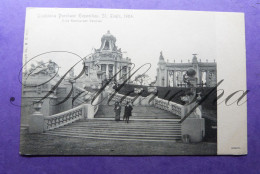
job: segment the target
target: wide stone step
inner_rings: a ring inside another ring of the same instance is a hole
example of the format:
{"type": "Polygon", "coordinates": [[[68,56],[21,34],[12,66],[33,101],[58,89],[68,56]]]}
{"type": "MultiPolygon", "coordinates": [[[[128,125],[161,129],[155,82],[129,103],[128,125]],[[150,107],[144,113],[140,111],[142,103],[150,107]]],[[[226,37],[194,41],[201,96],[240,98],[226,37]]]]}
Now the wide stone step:
{"type": "Polygon", "coordinates": [[[115,136],[125,136],[129,137],[133,136],[150,137],[170,137],[179,136],[181,135],[181,131],[170,133],[165,134],[161,134],[149,132],[130,132],[124,131],[126,132],[122,132],[112,131],[114,132],[108,131],[76,131],[62,130],[58,130],[56,131],[51,131],[49,132],[60,133],[66,134],[69,133],[73,133],[77,134],[82,135],[86,134],[95,136],[98,132],[98,135],[115,136]]]}
{"type": "MultiPolygon", "coordinates": [[[[131,119],[133,117],[130,117],[130,120],[131,122],[138,123],[152,123],[156,124],[161,123],[179,123],[180,119],[131,119]]],[[[92,119],[88,119],[87,121],[81,121],[76,123],[83,124],[87,122],[104,123],[113,123],[115,122],[114,118],[96,118],[92,119]]],[[[123,122],[122,117],[120,122],[123,122]]]]}
{"type": "MultiPolygon", "coordinates": [[[[176,124],[180,125],[180,123],[178,122],[161,122],[157,121],[159,122],[139,121],[129,120],[129,123],[127,124],[136,125],[172,125],[176,124]]],[[[115,124],[119,125],[126,124],[125,121],[125,120],[118,121],[112,120],[114,121],[100,122],[81,122],[83,123],[75,122],[74,124],[82,125],[87,124],[108,124],[112,125],[115,124]]]]}
{"type": "Polygon", "coordinates": [[[57,130],[54,131],[61,131],[82,132],[97,132],[95,133],[101,132],[124,133],[143,133],[160,134],[164,134],[162,135],[169,134],[177,133],[181,132],[181,129],[164,130],[151,130],[143,129],[145,130],[128,129],[95,129],[89,128],[85,129],[79,128],[61,128],[57,130]]]}
{"type": "MultiPolygon", "coordinates": [[[[134,122],[130,120],[129,121],[128,125],[180,125],[182,124],[175,122],[170,122],[166,123],[160,122],[156,123],[150,122],[134,122]]],[[[91,122],[79,123],[75,123],[75,125],[93,125],[97,124],[104,125],[127,125],[125,122],[126,121],[114,121],[109,123],[103,122],[91,122]]]]}
{"type": "Polygon", "coordinates": [[[97,129],[101,130],[103,129],[122,130],[137,130],[141,131],[146,130],[154,131],[158,130],[165,131],[176,130],[180,130],[182,125],[178,123],[177,120],[171,121],[172,122],[166,121],[130,121],[128,124],[123,121],[115,122],[117,121],[111,120],[98,120],[94,119],[92,120],[76,122],[64,127],[60,127],[63,129],[83,129],[81,130],[90,129],[97,129]]]}
{"type": "Polygon", "coordinates": [[[44,133],[44,134],[60,136],[71,137],[87,138],[98,139],[102,139],[119,140],[128,140],[145,141],[173,141],[180,140],[181,138],[181,136],[179,135],[168,137],[159,136],[161,137],[147,136],[138,136],[120,135],[113,135],[107,136],[109,135],[96,134],[92,134],[84,133],[86,134],[71,133],[57,132],[53,131],[55,132],[50,132],[44,133]]]}
{"type": "Polygon", "coordinates": [[[108,125],[115,126],[124,126],[128,127],[139,126],[179,126],[182,124],[176,123],[157,123],[159,124],[151,123],[133,123],[130,121],[127,123],[126,123],[123,121],[118,121],[120,122],[110,123],[112,124],[102,123],[93,123],[77,124],[73,124],[74,127],[74,125],[77,126],[84,126],[89,125],[93,126],[97,125],[110,126],[108,125]]]}
{"type": "Polygon", "coordinates": [[[149,141],[175,141],[181,139],[181,124],[179,123],[180,119],[134,119],[129,121],[129,123],[125,123],[125,121],[121,121],[117,122],[112,118],[96,118],[94,119],[90,119],[82,121],[78,121],[73,123],[44,133],[45,134],[68,137],[88,138],[95,139],[99,139],[122,140],[149,141]]]}
{"type": "Polygon", "coordinates": [[[177,130],[181,129],[181,126],[169,127],[126,127],[120,126],[122,127],[116,126],[64,126],[57,129],[80,129],[84,130],[89,129],[103,129],[101,130],[105,129],[118,130],[146,130],[150,131],[148,130],[160,131],[177,130]]]}
{"type": "MultiPolygon", "coordinates": [[[[133,118],[136,119],[140,118],[141,119],[162,119],[160,118],[167,119],[175,119],[176,117],[177,116],[173,116],[163,115],[165,116],[158,114],[158,116],[143,115],[141,116],[131,116],[130,119],[132,118],[133,120],[133,118]]],[[[95,118],[115,118],[115,115],[96,115],[95,118]]],[[[123,115],[121,115],[120,118],[123,118],[123,115]]]]}
{"type": "MultiPolygon", "coordinates": [[[[176,122],[160,122],[156,123],[152,122],[134,122],[130,120],[129,121],[128,125],[180,125],[180,123],[176,122]]],[[[90,122],[80,123],[76,123],[74,124],[81,125],[86,125],[84,124],[93,125],[97,124],[108,125],[115,125],[113,124],[120,125],[126,125],[125,120],[123,121],[113,121],[109,123],[103,122],[90,122]]]]}
{"type": "MultiPolygon", "coordinates": [[[[130,120],[136,122],[151,122],[155,123],[164,122],[168,123],[171,122],[169,123],[174,122],[178,122],[181,120],[179,119],[133,119],[131,120],[132,117],[130,117],[130,120]]],[[[89,119],[85,121],[80,121],[80,123],[89,122],[113,122],[114,120],[114,118],[95,118],[93,119],[89,119]]],[[[122,117],[121,120],[123,119],[122,117]]]]}
{"type": "MultiPolygon", "coordinates": [[[[162,118],[166,119],[179,118],[178,116],[167,111],[153,107],[141,106],[134,106],[132,112],[132,117],[137,118],[144,118],[142,119],[149,118],[153,118],[155,119],[162,118]]],[[[95,118],[111,118],[115,117],[114,106],[115,105],[109,105],[111,106],[105,105],[100,105],[97,113],[95,116],[95,118]]],[[[124,106],[122,106],[121,114],[121,118],[123,116],[124,112],[124,106]]]]}
{"type": "Polygon", "coordinates": [[[145,125],[147,126],[139,125],[140,126],[135,125],[131,126],[119,125],[79,125],[81,126],[77,125],[72,125],[69,127],[74,128],[72,127],[76,128],[74,127],[81,128],[116,128],[114,129],[119,128],[125,129],[123,128],[136,129],[158,129],[167,130],[175,128],[179,128],[181,127],[180,125],[172,126],[158,126],[152,125],[154,126],[149,126],[145,125]]]}
{"type": "Polygon", "coordinates": [[[90,125],[70,125],[71,128],[88,128],[86,127],[95,128],[124,128],[122,129],[129,128],[129,129],[133,128],[142,129],[140,128],[149,129],[166,129],[179,128],[182,126],[178,125],[174,125],[162,126],[156,125],[158,126],[152,125],[100,125],[96,124],[98,125],[94,125],[88,124],[90,125]]]}
{"type": "MultiPolygon", "coordinates": [[[[135,117],[131,116],[130,115],[130,119],[132,118],[132,120],[143,121],[155,121],[159,122],[157,121],[168,122],[175,121],[179,121],[182,119],[174,119],[176,118],[166,119],[162,118],[158,119],[139,119],[137,118],[133,119],[135,117]]],[[[94,121],[98,120],[103,121],[107,121],[112,120],[110,121],[114,120],[115,117],[111,117],[113,118],[97,118],[86,120],[89,121],[94,121]]],[[[123,119],[123,117],[120,117],[120,119],[123,119]]]]}

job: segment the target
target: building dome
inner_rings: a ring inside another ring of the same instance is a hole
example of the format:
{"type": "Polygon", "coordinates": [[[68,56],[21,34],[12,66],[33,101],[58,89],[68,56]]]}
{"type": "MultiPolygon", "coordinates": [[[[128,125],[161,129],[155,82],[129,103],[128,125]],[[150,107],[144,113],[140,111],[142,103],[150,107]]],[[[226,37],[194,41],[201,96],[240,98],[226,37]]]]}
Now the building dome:
{"type": "Polygon", "coordinates": [[[162,51],[160,53],[159,60],[158,64],[162,64],[160,65],[165,64],[166,64],[166,63],[163,56],[162,51]]]}
{"type": "Polygon", "coordinates": [[[193,54],[193,56],[192,63],[196,63],[194,64],[198,63],[198,61],[196,55],[198,54],[193,54]]]}
{"type": "Polygon", "coordinates": [[[106,40],[113,40],[111,41],[116,42],[116,38],[111,34],[109,30],[108,29],[107,33],[102,36],[101,40],[102,42],[106,40]]]}
{"type": "Polygon", "coordinates": [[[161,50],[159,60],[164,60],[164,58],[162,52],[161,50]]]}
{"type": "Polygon", "coordinates": [[[102,36],[101,41],[101,46],[100,50],[103,51],[116,51],[117,49],[116,44],[115,46],[116,40],[116,39],[112,34],[111,35],[109,30],[108,29],[107,33],[102,36]]]}

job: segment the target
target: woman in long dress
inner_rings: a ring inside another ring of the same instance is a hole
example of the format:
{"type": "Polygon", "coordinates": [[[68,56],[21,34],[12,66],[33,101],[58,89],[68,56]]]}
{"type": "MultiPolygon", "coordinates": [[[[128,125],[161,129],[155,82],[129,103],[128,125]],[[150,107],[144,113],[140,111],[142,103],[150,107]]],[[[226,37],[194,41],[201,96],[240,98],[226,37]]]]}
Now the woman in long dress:
{"type": "Polygon", "coordinates": [[[120,120],[121,106],[119,102],[115,102],[115,109],[114,107],[115,115],[115,121],[120,121],[120,120]]]}

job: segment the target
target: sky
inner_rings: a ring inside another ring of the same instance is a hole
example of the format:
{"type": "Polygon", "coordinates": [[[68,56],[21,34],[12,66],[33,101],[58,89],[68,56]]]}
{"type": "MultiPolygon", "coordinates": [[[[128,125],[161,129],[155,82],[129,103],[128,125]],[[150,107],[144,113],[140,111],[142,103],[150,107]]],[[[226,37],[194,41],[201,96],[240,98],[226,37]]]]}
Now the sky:
{"type": "MultiPolygon", "coordinates": [[[[51,51],[67,51],[75,53],[81,57],[84,57],[92,53],[94,48],[98,49],[101,44],[101,37],[108,31],[117,38],[116,45],[124,52],[123,57],[127,57],[131,58],[132,62],[138,67],[146,63],[151,63],[152,67],[147,74],[153,79],[155,78],[157,65],[159,59],[160,51],[162,51],[165,61],[174,62],[187,62],[192,59],[194,53],[198,54],[198,59],[212,61],[216,58],[216,32],[215,13],[211,12],[172,11],[155,10],[124,10],[92,9],[47,9],[27,8],[25,35],[25,46],[27,57],[27,61],[37,55],[51,51]]],[[[81,59],[73,54],[60,53],[50,53],[39,56],[28,64],[28,69],[31,62],[40,60],[47,61],[51,59],[60,66],[60,74],[64,73],[74,64],[81,59]]],[[[79,63],[74,70],[76,74],[80,72],[83,64],[79,63]]]]}

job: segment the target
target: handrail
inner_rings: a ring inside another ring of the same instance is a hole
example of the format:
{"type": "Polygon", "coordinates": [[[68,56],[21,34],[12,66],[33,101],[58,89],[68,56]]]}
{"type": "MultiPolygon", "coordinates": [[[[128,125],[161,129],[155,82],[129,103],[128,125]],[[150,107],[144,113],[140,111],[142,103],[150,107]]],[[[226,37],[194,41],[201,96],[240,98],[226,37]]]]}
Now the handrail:
{"type": "MultiPolygon", "coordinates": [[[[166,100],[156,97],[155,96],[154,103],[154,107],[156,107],[170,112],[178,116],[182,117],[184,116],[187,109],[186,108],[186,107],[180,104],[170,101],[166,100]]],[[[126,98],[123,94],[119,94],[117,93],[113,96],[112,101],[119,101],[124,97],[125,97],[122,103],[126,103],[127,101],[132,103],[134,99],[134,97],[126,96],[126,98]]],[[[109,99],[111,97],[113,93],[109,92],[108,95],[109,99]]]]}
{"type": "Polygon", "coordinates": [[[60,112],[60,113],[48,116],[44,116],[44,119],[55,118],[61,116],[59,115],[63,115],[76,110],[82,107],[82,105],[81,105],[79,106],[78,106],[74,108],[70,109],[66,111],[60,112]]]}
{"type": "MultiPolygon", "coordinates": [[[[124,99],[122,102],[124,105],[127,101],[128,102],[132,103],[134,99],[134,97],[126,96],[126,98],[125,95],[116,93],[111,100],[114,101],[120,101],[124,96],[125,98],[124,99]]],[[[113,93],[109,92],[108,94],[108,98],[110,98],[111,97],[113,93]]]]}
{"type": "Polygon", "coordinates": [[[76,121],[80,119],[84,118],[84,110],[83,105],[81,105],[77,107],[69,110],[67,111],[62,112],[51,116],[44,116],[44,130],[50,130],[66,125],[76,121]]]}
{"type": "Polygon", "coordinates": [[[97,112],[99,107],[99,105],[96,105],[100,98],[99,96],[98,98],[93,101],[94,105],[88,104],[84,104],[63,112],[49,116],[45,116],[43,117],[44,121],[44,130],[50,130],[66,125],[81,119],[88,118],[94,118],[94,116],[97,112]]]}
{"type": "Polygon", "coordinates": [[[154,106],[161,109],[166,110],[178,116],[183,117],[185,114],[186,110],[185,106],[179,104],[174,102],[158,98],[157,96],[154,100],[154,106]]]}

